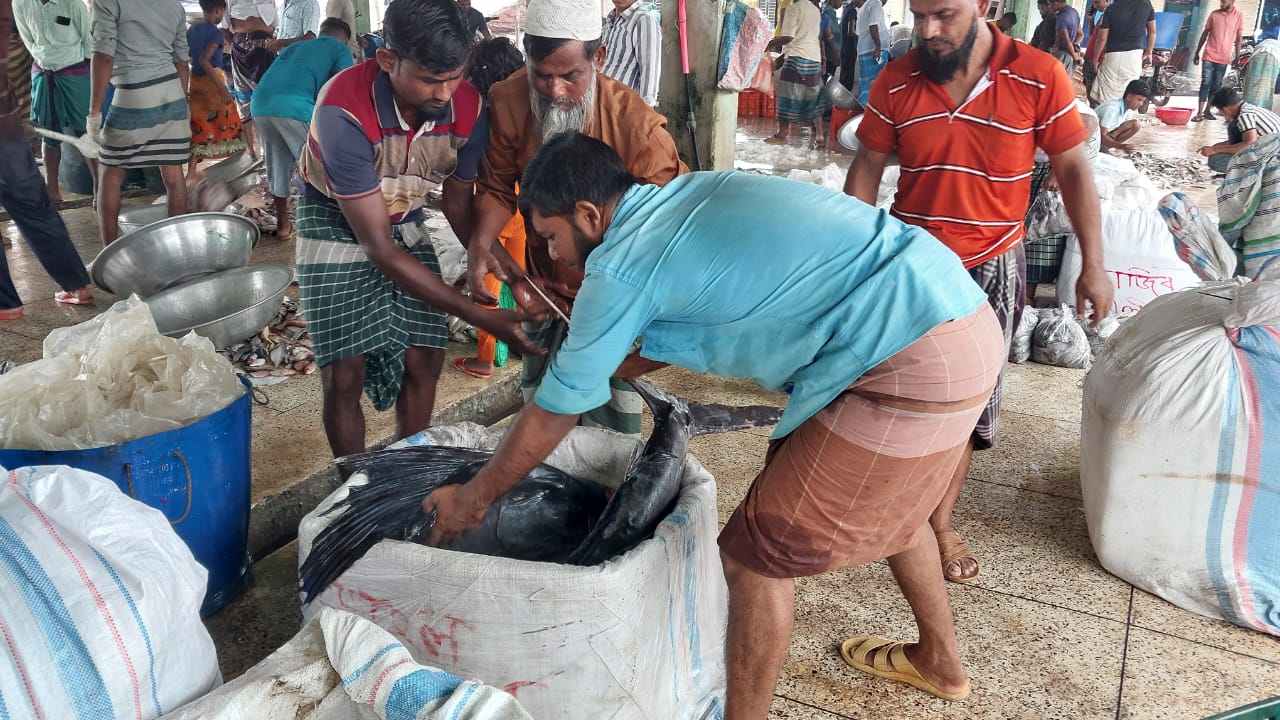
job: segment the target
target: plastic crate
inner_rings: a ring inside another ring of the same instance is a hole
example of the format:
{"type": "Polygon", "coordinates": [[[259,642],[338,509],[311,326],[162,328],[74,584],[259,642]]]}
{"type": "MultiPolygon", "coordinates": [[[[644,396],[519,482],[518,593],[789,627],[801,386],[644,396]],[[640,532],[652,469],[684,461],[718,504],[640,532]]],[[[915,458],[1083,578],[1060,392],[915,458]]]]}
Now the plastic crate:
{"type": "Polygon", "coordinates": [[[837,136],[840,129],[844,124],[857,115],[856,112],[833,107],[829,126],[829,132],[831,143],[830,147],[834,148],[838,148],[837,136]]]}
{"type": "Polygon", "coordinates": [[[1206,720],[1280,720],[1280,696],[1271,698],[1203,719],[1206,720]]]}
{"type": "Polygon", "coordinates": [[[738,98],[738,117],[755,117],[759,116],[761,108],[761,93],[749,89],[739,93],[738,98]]]}
{"type": "Polygon", "coordinates": [[[772,118],[776,116],[776,97],[773,95],[761,95],[762,102],[761,103],[760,117],[772,118]]]}

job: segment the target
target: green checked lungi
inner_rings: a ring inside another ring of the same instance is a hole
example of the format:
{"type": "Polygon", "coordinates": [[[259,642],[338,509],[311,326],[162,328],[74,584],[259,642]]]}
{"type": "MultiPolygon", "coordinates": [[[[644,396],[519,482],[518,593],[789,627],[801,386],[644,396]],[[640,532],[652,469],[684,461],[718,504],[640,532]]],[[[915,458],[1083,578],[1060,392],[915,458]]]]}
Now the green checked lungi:
{"type": "MultiPolygon", "coordinates": [[[[321,368],[339,359],[363,354],[366,364],[364,389],[376,410],[386,410],[394,405],[403,380],[405,350],[410,347],[445,348],[448,336],[444,314],[407,293],[372,266],[337,204],[304,196],[298,201],[296,260],[301,299],[317,363],[321,368]]],[[[439,264],[426,230],[415,222],[392,227],[392,235],[399,246],[435,273],[440,274],[439,264]]]]}
{"type": "MultiPolygon", "coordinates": [[[[638,435],[642,432],[643,400],[628,381],[610,378],[611,399],[607,404],[583,414],[578,422],[581,426],[603,428],[630,435],[638,435]]],[[[521,389],[526,403],[531,401],[555,354],[559,349],[567,334],[567,324],[556,318],[539,323],[524,323],[524,331],[535,344],[548,350],[545,356],[524,355],[522,359],[521,389]]]]}

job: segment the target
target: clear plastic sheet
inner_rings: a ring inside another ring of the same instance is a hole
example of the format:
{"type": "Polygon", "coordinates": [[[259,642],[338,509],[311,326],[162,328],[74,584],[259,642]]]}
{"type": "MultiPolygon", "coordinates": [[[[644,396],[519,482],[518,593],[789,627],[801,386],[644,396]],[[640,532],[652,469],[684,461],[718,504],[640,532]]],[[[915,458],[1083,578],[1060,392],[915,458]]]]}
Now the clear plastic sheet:
{"type": "Polygon", "coordinates": [[[0,375],[0,449],[71,450],[108,446],[181,427],[226,407],[244,392],[230,363],[216,352],[208,340],[193,333],[179,340],[159,335],[147,305],[135,297],[119,302],[100,315],[79,325],[53,330],[45,340],[43,358],[0,375]]]}

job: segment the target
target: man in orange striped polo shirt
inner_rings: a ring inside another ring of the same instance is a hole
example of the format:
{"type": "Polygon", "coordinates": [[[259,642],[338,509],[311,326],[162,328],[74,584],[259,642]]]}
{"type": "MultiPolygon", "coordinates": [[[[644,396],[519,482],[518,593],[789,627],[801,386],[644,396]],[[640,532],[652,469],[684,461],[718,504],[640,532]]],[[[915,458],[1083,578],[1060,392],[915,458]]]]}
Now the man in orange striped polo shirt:
{"type": "MultiPolygon", "coordinates": [[[[1004,327],[1006,344],[1022,312],[1025,282],[1024,225],[1036,147],[1049,155],[1083,254],[1083,270],[1076,286],[1077,310],[1092,308],[1095,323],[1110,311],[1113,290],[1102,266],[1098,199],[1085,151],[1086,131],[1076,109],[1073,88],[1061,64],[1051,56],[997,32],[984,21],[990,0],[910,0],[919,46],[887,66],[875,82],[858,135],[861,146],[847,177],[845,192],[873,204],[890,154],[899,155],[901,173],[892,213],[903,221],[923,227],[957,253],[988,297],[1004,327]]],[[[964,583],[978,579],[978,560],[952,527],[951,513],[969,467],[973,449],[990,448],[995,438],[1000,402],[999,384],[974,433],[973,444],[957,470],[949,492],[931,518],[947,580],[964,583]]]]}

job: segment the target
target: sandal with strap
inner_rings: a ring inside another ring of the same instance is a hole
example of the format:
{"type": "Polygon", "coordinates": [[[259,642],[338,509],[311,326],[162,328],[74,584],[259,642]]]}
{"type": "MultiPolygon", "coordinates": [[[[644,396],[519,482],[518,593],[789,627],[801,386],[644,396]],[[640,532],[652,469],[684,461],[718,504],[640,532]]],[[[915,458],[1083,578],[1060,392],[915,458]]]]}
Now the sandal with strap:
{"type": "Polygon", "coordinates": [[[934,533],[938,544],[943,573],[946,580],[960,584],[968,584],[977,581],[981,574],[979,567],[972,575],[953,575],[947,572],[947,568],[950,564],[966,558],[972,559],[977,565],[978,559],[966,542],[954,531],[947,530],[934,533]]]}
{"type": "Polygon", "coordinates": [[[60,291],[55,294],[55,301],[62,304],[81,305],[95,305],[95,299],[89,291],[74,291],[72,292],[60,291]]]}
{"type": "Polygon", "coordinates": [[[905,655],[906,643],[892,641],[878,637],[860,636],[845,641],[841,646],[841,655],[849,666],[877,677],[902,682],[944,700],[957,701],[967,698],[972,693],[972,686],[967,680],[963,689],[957,692],[945,692],[923,677],[905,655]]]}
{"type": "Polygon", "coordinates": [[[462,356],[454,359],[452,363],[453,367],[458,371],[476,378],[487,379],[493,375],[492,371],[486,373],[473,369],[466,362],[472,358],[462,356]]]}
{"type": "Polygon", "coordinates": [[[15,308],[10,308],[0,309],[0,321],[20,320],[24,315],[24,306],[19,306],[15,308]]]}

